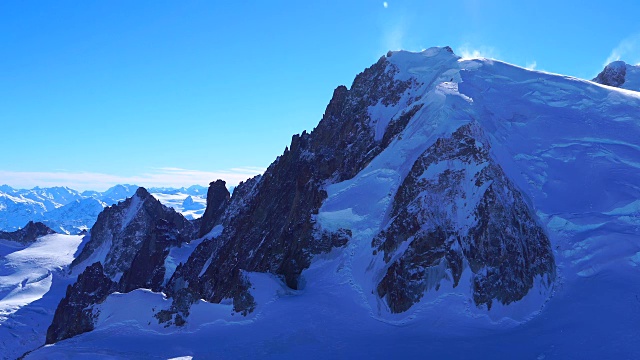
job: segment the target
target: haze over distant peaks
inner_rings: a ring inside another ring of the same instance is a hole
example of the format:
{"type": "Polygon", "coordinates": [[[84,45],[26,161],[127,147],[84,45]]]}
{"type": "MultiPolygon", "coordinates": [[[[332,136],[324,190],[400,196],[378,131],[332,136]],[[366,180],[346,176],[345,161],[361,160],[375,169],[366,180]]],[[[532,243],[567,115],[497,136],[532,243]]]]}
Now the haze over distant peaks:
{"type": "MultiPolygon", "coordinates": [[[[36,187],[32,189],[15,189],[7,185],[0,186],[0,231],[14,231],[24,226],[30,221],[41,221],[57,232],[65,234],[76,234],[91,227],[99,214],[106,207],[120,202],[133,195],[138,188],[138,185],[122,184],[114,186],[103,192],[93,191],[80,192],[66,187],[56,187],[46,188],[36,187]]],[[[187,188],[172,188],[168,187],[158,188],[149,188],[149,192],[166,206],[172,207],[190,219],[201,217],[205,209],[207,188],[199,185],[194,185],[187,188]],[[185,199],[190,198],[185,207],[185,199]]]]}

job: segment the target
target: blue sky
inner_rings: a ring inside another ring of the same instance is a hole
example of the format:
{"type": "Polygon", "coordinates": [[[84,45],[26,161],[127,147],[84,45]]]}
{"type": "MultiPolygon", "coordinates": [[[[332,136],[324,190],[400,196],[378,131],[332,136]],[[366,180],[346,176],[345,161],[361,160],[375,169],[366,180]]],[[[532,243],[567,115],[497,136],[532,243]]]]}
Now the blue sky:
{"type": "Polygon", "coordinates": [[[122,181],[146,186],[205,184],[221,176],[233,184],[267,167],[288,145],[293,134],[312,129],[319,121],[336,85],[350,85],[355,75],[373,63],[389,49],[419,50],[433,46],[450,45],[458,55],[478,54],[529,67],[586,78],[596,76],[606,61],[619,58],[632,63],[640,63],[640,1],[395,1],[134,1],[17,1],[0,3],[0,182],[17,187],[65,185],[81,189],[102,189],[122,181]]]}

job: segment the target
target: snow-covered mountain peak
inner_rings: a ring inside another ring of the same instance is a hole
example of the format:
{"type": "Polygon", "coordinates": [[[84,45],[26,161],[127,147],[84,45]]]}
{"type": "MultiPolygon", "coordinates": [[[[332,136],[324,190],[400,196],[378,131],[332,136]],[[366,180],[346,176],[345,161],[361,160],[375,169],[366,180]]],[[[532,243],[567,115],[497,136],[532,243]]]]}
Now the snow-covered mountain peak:
{"type": "MultiPolygon", "coordinates": [[[[77,348],[85,341],[106,349],[117,346],[101,339],[124,329],[134,329],[117,343],[131,344],[129,335],[158,339],[153,331],[209,338],[235,331],[229,322],[270,344],[283,334],[304,333],[313,325],[312,341],[297,336],[281,341],[295,349],[294,341],[309,344],[328,338],[332,344],[359,338],[385,343],[393,357],[428,353],[437,357],[468,358],[450,354],[468,339],[481,358],[490,357],[507,343],[506,357],[574,357],[563,342],[567,336],[576,348],[600,346],[583,341],[599,331],[608,344],[638,337],[637,312],[627,311],[638,304],[630,289],[638,287],[637,269],[640,263],[638,232],[640,139],[639,95],[567,76],[534,71],[491,59],[462,59],[446,48],[431,48],[421,52],[391,52],[356,76],[351,87],[337,87],[320,123],[312,132],[294,136],[288,149],[260,176],[239,185],[231,197],[223,182],[210,183],[206,212],[200,220],[188,221],[163,207],[140,188],[131,198],[103,210],[74,263],[88,265],[58,307],[46,341],[57,345],[36,350],[35,359],[77,348]],[[421,342],[426,337],[448,342],[433,352],[421,342]],[[408,338],[421,340],[414,351],[402,348],[408,338]],[[544,342],[544,346],[530,345],[531,337],[544,342]],[[94,329],[95,333],[60,341],[94,329]],[[125,310],[127,302],[140,311],[125,310]],[[445,333],[456,333],[454,341],[445,333]]],[[[170,350],[185,339],[165,335],[158,346],[170,350]]],[[[620,74],[622,66],[614,63],[610,74],[620,74]]],[[[181,206],[196,205],[185,197],[181,206]]]]}
{"type": "Polygon", "coordinates": [[[107,208],[99,215],[97,221],[91,229],[88,240],[72,266],[81,269],[97,261],[104,265],[105,273],[117,281],[129,268],[135,257],[138,250],[147,242],[154,244],[160,241],[157,234],[165,234],[167,242],[174,245],[188,241],[194,230],[192,224],[172,208],[164,206],[143,187],[139,187],[132,197],[107,208]]]}
{"type": "Polygon", "coordinates": [[[428,81],[433,73],[440,73],[450,69],[456,69],[459,67],[454,64],[461,58],[454,54],[450,47],[432,47],[420,52],[403,51],[397,51],[388,53],[386,58],[388,62],[396,67],[399,73],[394,78],[401,80],[405,80],[409,77],[414,76],[428,81]]]}

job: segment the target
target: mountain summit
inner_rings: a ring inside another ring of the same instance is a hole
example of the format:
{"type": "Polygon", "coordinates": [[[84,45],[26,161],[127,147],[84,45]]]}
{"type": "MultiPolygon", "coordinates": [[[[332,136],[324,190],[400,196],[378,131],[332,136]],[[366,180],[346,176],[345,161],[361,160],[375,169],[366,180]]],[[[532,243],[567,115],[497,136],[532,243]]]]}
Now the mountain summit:
{"type": "MultiPolygon", "coordinates": [[[[640,286],[636,272],[640,262],[640,249],[637,245],[640,152],[635,144],[640,136],[640,95],[579,79],[533,71],[490,59],[463,60],[447,47],[418,52],[392,51],[356,76],[351,87],[337,87],[316,129],[293,136],[290,146],[260,175],[238,185],[230,197],[222,181],[211,183],[204,218],[191,222],[152,199],[145,190],[101,213],[71,267],[77,282],[68,288],[56,310],[46,338],[48,345],[30,354],[29,358],[52,358],[65,354],[116,354],[124,348],[128,357],[156,355],[164,357],[188,356],[200,357],[269,354],[327,357],[337,349],[346,356],[406,357],[425,354],[444,358],[490,357],[500,348],[507,354],[531,358],[588,356],[627,357],[637,340],[603,355],[600,345],[583,340],[597,332],[602,343],[639,338],[638,313],[625,310],[637,305],[625,286],[640,286]],[[140,350],[129,345],[138,341],[158,345],[140,350]]],[[[601,78],[629,85],[628,74],[609,72],[601,78]]]]}

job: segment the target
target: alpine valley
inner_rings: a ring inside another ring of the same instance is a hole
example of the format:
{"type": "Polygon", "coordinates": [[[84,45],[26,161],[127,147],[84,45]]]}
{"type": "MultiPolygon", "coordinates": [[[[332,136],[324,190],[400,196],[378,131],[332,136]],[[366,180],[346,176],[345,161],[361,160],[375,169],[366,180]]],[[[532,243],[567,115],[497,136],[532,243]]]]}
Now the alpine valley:
{"type": "Polygon", "coordinates": [[[208,189],[166,190],[124,187],[105,193],[79,193],[65,188],[28,190],[2,187],[0,261],[0,345],[2,358],[48,359],[289,358],[598,359],[633,359],[640,354],[640,105],[640,67],[618,61],[607,66],[593,81],[520,68],[497,60],[460,58],[447,46],[418,52],[390,52],[355,77],[351,87],[337,86],[317,128],[292,137],[291,143],[263,174],[242,182],[230,193],[224,181],[213,179],[208,189]]]}

